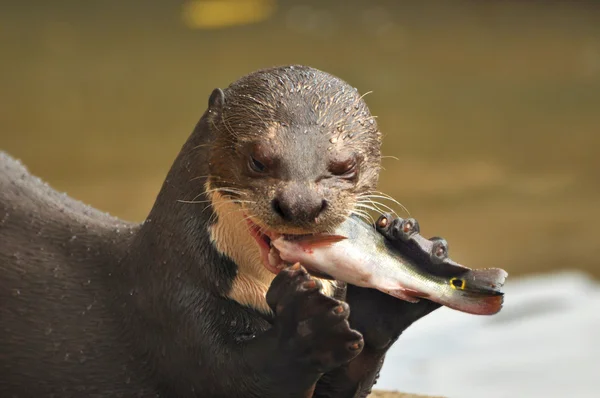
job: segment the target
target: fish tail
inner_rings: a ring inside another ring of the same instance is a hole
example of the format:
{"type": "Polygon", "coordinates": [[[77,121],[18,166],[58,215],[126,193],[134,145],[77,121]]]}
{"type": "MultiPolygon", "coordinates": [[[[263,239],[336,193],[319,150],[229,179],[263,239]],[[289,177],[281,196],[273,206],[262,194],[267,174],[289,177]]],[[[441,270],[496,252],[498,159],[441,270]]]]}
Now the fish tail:
{"type": "Polygon", "coordinates": [[[471,270],[457,277],[451,278],[449,282],[451,288],[458,292],[446,305],[452,308],[473,314],[486,315],[491,315],[500,311],[502,307],[504,294],[500,291],[508,274],[504,270],[495,268],[471,270]]]}

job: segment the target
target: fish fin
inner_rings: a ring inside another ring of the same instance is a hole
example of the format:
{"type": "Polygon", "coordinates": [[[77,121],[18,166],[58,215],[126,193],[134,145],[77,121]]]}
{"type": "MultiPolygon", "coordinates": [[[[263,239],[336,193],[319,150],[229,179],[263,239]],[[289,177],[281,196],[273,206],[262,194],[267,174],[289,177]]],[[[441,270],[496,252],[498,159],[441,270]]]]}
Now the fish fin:
{"type": "Polygon", "coordinates": [[[420,298],[423,294],[417,291],[411,289],[403,288],[391,290],[384,292],[392,296],[405,301],[413,303],[417,303],[420,301],[419,296],[420,298]]]}
{"type": "Polygon", "coordinates": [[[447,307],[460,311],[476,315],[492,315],[497,313],[502,309],[504,298],[503,292],[492,295],[465,293],[458,297],[451,299],[450,302],[444,303],[447,307]]]}
{"type": "Polygon", "coordinates": [[[327,247],[332,245],[348,238],[338,235],[311,235],[303,237],[297,241],[298,245],[304,249],[311,249],[321,247],[327,247]]]}

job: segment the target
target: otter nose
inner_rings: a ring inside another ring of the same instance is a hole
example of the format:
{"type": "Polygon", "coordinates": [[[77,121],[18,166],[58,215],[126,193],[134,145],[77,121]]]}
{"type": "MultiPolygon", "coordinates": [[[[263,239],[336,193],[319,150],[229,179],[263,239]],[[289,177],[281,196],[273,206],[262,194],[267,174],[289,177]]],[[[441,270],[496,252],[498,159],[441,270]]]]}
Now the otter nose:
{"type": "Polygon", "coordinates": [[[328,206],[328,202],[318,193],[313,191],[296,189],[292,188],[279,192],[272,201],[272,207],[275,213],[279,215],[284,220],[289,222],[304,223],[310,223],[315,222],[317,218],[328,206]]]}

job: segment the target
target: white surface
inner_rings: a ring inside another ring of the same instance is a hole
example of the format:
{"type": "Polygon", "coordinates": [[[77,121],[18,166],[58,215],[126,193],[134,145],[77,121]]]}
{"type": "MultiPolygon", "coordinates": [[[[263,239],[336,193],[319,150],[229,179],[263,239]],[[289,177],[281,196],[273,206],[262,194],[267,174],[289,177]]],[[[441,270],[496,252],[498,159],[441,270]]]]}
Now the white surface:
{"type": "Polygon", "coordinates": [[[557,397],[600,398],[600,285],[581,273],[569,272],[518,279],[508,279],[506,283],[504,307],[500,313],[491,317],[470,315],[442,308],[419,321],[406,331],[389,352],[376,388],[406,392],[439,395],[451,398],[557,397]]]}

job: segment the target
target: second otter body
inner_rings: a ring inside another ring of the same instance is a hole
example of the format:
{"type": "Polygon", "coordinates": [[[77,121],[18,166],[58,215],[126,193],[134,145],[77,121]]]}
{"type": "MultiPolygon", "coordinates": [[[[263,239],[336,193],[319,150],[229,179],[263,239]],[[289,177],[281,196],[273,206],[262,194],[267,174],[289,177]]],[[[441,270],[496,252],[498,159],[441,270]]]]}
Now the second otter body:
{"type": "Polygon", "coordinates": [[[427,301],[417,304],[403,303],[378,292],[314,279],[299,265],[278,273],[268,267],[265,231],[273,230],[290,234],[324,231],[335,227],[354,211],[355,202],[376,185],[379,168],[380,133],[358,93],[343,81],[313,68],[294,66],[258,71],[211,95],[208,108],[175,161],[146,221],[140,225],[122,222],[56,193],[26,172],[25,168],[4,154],[0,158],[0,392],[1,396],[307,397],[312,396],[344,397],[363,396],[370,391],[388,348],[406,327],[438,306],[427,301]]]}

